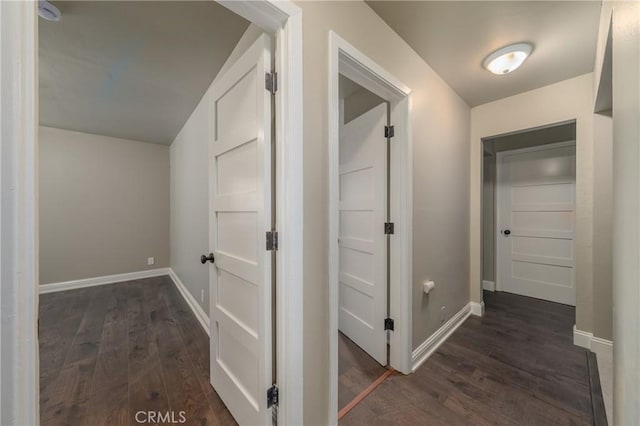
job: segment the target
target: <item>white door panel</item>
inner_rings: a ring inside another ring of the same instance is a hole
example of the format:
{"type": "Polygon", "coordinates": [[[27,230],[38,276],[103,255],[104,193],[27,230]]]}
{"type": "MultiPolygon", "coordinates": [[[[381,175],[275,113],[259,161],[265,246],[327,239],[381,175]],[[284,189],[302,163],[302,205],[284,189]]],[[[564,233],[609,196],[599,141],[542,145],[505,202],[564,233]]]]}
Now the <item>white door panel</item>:
{"type": "Polygon", "coordinates": [[[571,305],[575,305],[575,254],[574,250],[575,210],[575,145],[564,144],[544,146],[535,151],[505,152],[499,154],[498,199],[498,288],[501,290],[571,305]],[[510,230],[510,235],[505,235],[504,230],[510,230]]]}
{"type": "Polygon", "coordinates": [[[384,225],[386,217],[387,164],[384,130],[387,117],[387,104],[382,104],[346,124],[340,132],[339,220],[339,330],[347,336],[381,364],[386,364],[386,334],[384,328],[387,294],[387,255],[384,225]]]}
{"type": "Polygon", "coordinates": [[[272,382],[272,290],[271,252],[265,250],[265,233],[271,229],[271,95],[264,87],[265,75],[271,68],[270,39],[263,34],[214,85],[211,114],[214,118],[209,152],[210,168],[210,247],[215,257],[215,264],[210,266],[211,303],[210,307],[211,337],[210,353],[211,383],[240,425],[267,425],[271,420],[271,410],[267,408],[266,393],[272,382]]]}

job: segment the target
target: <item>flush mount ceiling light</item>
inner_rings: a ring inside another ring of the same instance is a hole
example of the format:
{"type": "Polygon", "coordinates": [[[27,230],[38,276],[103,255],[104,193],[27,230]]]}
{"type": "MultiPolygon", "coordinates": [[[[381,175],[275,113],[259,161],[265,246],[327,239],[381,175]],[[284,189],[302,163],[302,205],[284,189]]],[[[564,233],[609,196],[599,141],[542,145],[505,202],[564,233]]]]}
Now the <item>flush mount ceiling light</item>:
{"type": "Polygon", "coordinates": [[[54,22],[60,21],[61,17],[61,13],[59,9],[47,0],[38,0],[38,15],[42,18],[49,21],[56,21],[54,22]]]}
{"type": "Polygon", "coordinates": [[[499,49],[489,55],[483,62],[483,66],[488,70],[494,74],[501,75],[510,73],[521,66],[521,65],[530,54],[532,50],[532,45],[529,43],[517,43],[499,49]]]}

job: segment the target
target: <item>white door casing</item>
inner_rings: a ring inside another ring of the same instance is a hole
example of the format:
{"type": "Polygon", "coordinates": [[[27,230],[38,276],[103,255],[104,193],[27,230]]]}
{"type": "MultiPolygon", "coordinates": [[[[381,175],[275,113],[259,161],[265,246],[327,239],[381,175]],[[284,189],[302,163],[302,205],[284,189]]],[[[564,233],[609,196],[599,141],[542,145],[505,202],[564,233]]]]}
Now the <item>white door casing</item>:
{"type": "Polygon", "coordinates": [[[576,156],[575,141],[498,153],[497,200],[497,286],[499,290],[575,306],[575,190],[576,156]],[[505,235],[505,230],[510,230],[510,235],[505,235]]]}
{"type": "Polygon", "coordinates": [[[387,362],[386,333],[384,329],[384,320],[387,308],[387,238],[384,232],[387,204],[387,141],[383,134],[387,118],[387,104],[383,103],[343,126],[340,133],[339,162],[339,330],[384,366],[387,362]]]}
{"type": "Polygon", "coordinates": [[[272,384],[272,252],[265,249],[265,235],[272,225],[271,187],[272,183],[271,94],[265,88],[265,74],[271,71],[271,40],[264,33],[216,83],[212,90],[211,113],[214,119],[209,145],[210,249],[215,257],[215,264],[210,264],[210,308],[211,340],[210,347],[211,383],[240,425],[267,425],[271,420],[271,410],[267,407],[266,392],[272,384]]]}

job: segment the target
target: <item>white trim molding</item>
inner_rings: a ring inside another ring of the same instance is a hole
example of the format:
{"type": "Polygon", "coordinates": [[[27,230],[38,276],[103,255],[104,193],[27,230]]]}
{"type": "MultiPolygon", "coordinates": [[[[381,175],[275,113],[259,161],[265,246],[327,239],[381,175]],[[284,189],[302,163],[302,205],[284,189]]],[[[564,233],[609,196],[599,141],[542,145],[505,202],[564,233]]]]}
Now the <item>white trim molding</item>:
{"type": "Polygon", "coordinates": [[[329,271],[329,366],[328,372],[329,390],[329,424],[334,425],[338,424],[338,365],[339,251],[338,247],[339,203],[339,123],[340,113],[339,90],[339,75],[343,75],[390,103],[391,120],[396,124],[396,132],[390,153],[391,219],[395,224],[395,233],[390,239],[389,273],[391,280],[389,299],[389,313],[395,323],[395,331],[389,335],[390,350],[389,361],[391,367],[405,374],[411,373],[412,335],[412,222],[412,165],[411,122],[410,117],[411,91],[407,86],[333,31],[329,31],[329,49],[328,72],[328,148],[329,194],[328,212],[329,222],[329,251],[328,255],[329,271]]]}
{"type": "Polygon", "coordinates": [[[129,281],[146,278],[169,275],[169,268],[158,268],[156,269],[146,270],[127,273],[81,279],[62,282],[43,284],[39,285],[39,293],[44,294],[82,288],[105,285],[110,284],[129,281]]]}
{"type": "Polygon", "coordinates": [[[483,290],[494,292],[496,291],[496,286],[494,281],[484,280],[482,282],[482,286],[483,290]]]}
{"type": "Polygon", "coordinates": [[[573,326],[573,341],[574,345],[588,349],[600,356],[611,356],[613,349],[613,342],[605,339],[593,336],[593,333],[577,329],[576,325],[573,326]]]}
{"type": "Polygon", "coordinates": [[[40,425],[39,410],[39,362],[37,325],[38,309],[38,196],[37,153],[38,109],[38,76],[37,72],[38,44],[37,38],[38,20],[35,1],[0,1],[0,138],[0,157],[2,161],[0,173],[0,280],[1,284],[0,335],[0,380],[1,386],[0,425],[40,425]]]}
{"type": "Polygon", "coordinates": [[[210,321],[209,316],[200,305],[179,278],[178,276],[172,268],[168,268],[168,276],[169,276],[180,293],[207,334],[210,336],[210,321]]]}
{"type": "Polygon", "coordinates": [[[472,313],[472,301],[466,305],[444,324],[412,352],[412,371],[415,372],[419,366],[423,364],[451,335],[472,313]]]}
{"type": "Polygon", "coordinates": [[[469,303],[470,309],[470,314],[475,316],[482,317],[484,316],[485,309],[485,305],[483,300],[482,302],[471,302],[469,303]]]}

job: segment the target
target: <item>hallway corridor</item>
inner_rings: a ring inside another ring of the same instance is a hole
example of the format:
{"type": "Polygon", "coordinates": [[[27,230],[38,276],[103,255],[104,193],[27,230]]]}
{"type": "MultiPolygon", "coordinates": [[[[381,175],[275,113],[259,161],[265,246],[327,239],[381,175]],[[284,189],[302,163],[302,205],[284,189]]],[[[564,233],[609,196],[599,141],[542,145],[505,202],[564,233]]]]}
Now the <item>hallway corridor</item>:
{"type": "Polygon", "coordinates": [[[593,425],[586,350],[573,345],[572,338],[575,311],[573,307],[506,293],[484,292],[486,309],[484,318],[471,316],[453,334],[413,375],[405,376],[396,373],[385,381],[340,421],[340,425],[469,425],[593,425]]]}

